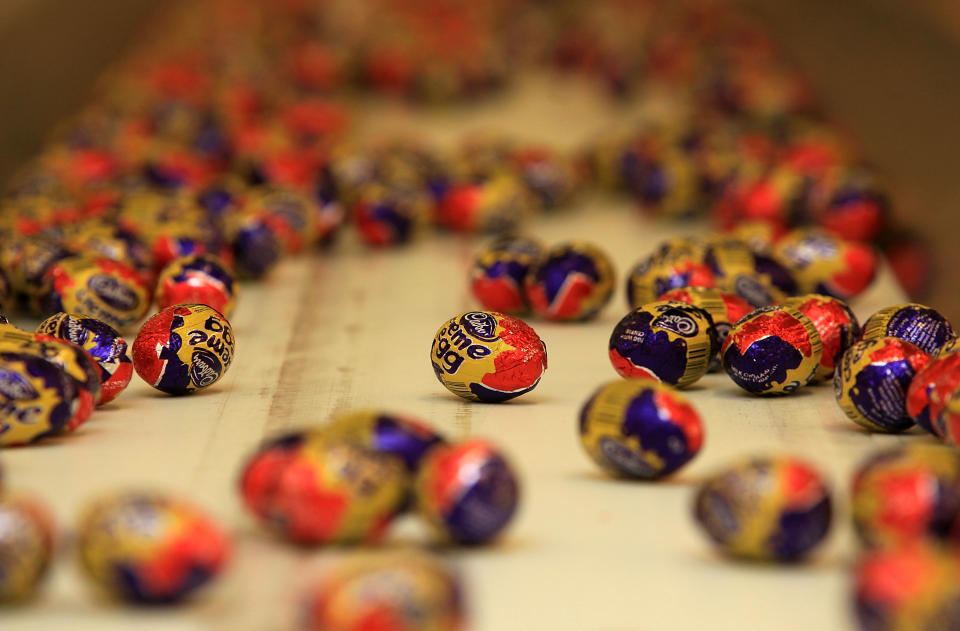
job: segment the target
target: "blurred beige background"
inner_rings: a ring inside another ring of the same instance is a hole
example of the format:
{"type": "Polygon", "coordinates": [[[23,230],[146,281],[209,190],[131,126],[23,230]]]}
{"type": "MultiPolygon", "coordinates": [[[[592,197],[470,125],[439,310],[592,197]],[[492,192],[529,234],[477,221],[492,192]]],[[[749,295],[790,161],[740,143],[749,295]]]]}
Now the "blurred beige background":
{"type": "Polygon", "coordinates": [[[20,162],[39,150],[48,130],[58,121],[78,108],[88,96],[91,84],[108,62],[133,42],[141,25],[158,3],[145,0],[0,0],[0,182],[5,181],[20,162]]]}

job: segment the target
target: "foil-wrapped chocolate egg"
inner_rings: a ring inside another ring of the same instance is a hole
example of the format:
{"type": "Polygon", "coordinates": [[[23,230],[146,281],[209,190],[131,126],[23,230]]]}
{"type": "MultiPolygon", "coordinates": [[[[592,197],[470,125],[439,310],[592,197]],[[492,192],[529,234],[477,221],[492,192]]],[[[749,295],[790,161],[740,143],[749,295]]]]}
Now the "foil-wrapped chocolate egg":
{"type": "Polygon", "coordinates": [[[484,309],[514,315],[522,315],[529,311],[529,307],[524,288],[526,276],[542,252],[541,246],[534,240],[522,237],[504,237],[489,244],[478,252],[470,272],[470,289],[484,309]]]}
{"type": "Polygon", "coordinates": [[[919,371],[910,383],[906,396],[906,411],[916,424],[928,432],[937,436],[943,438],[943,428],[939,426],[940,414],[945,403],[954,392],[960,389],[960,354],[952,353],[932,358],[926,366],[919,371]]]}
{"type": "Polygon", "coordinates": [[[581,321],[595,317],[611,298],[615,279],[614,267],[609,257],[601,250],[592,244],[581,242],[569,242],[556,245],[543,254],[530,271],[525,282],[526,294],[535,313],[544,318],[560,321],[581,321]]]}
{"type": "Polygon", "coordinates": [[[87,421],[99,399],[101,390],[98,371],[92,359],[82,348],[51,336],[42,335],[5,327],[0,330],[0,350],[16,353],[36,355],[52,363],[66,373],[74,383],[77,393],[77,404],[73,414],[67,424],[65,431],[73,431],[87,421]]]}
{"type": "Polygon", "coordinates": [[[189,394],[209,387],[218,381],[229,369],[235,353],[235,339],[229,322],[216,310],[206,305],[196,304],[181,304],[164,309],[151,318],[143,325],[134,342],[132,351],[134,368],[143,380],[156,389],[175,395],[189,394]]]}
{"type": "Polygon", "coordinates": [[[722,346],[720,353],[724,369],[734,382],[746,391],[760,395],[787,394],[809,383],[814,377],[822,359],[822,344],[816,328],[807,316],[794,309],[778,306],[758,309],[738,321],[722,346]]]}
{"type": "Polygon", "coordinates": [[[151,492],[127,492],[99,499],[87,507],[77,526],[77,546],[82,567],[87,577],[98,587],[116,598],[134,603],[157,604],[171,604],[181,601],[217,576],[229,561],[231,544],[224,530],[213,520],[191,504],[175,497],[151,492]]]}
{"type": "Polygon", "coordinates": [[[859,466],[853,478],[851,498],[852,515],[856,533],[864,544],[871,546],[896,547],[929,537],[946,540],[955,525],[960,525],[960,454],[950,447],[925,444],[908,444],[887,449],[874,454],[859,466]]]}
{"type": "Polygon", "coordinates": [[[430,358],[437,379],[450,391],[468,400],[487,402],[502,402],[524,394],[536,387],[547,367],[546,346],[531,327],[519,319],[494,312],[472,311],[451,318],[438,331],[431,345],[430,358]]]}
{"type": "Polygon", "coordinates": [[[36,333],[61,339],[81,347],[91,356],[97,365],[101,387],[98,405],[103,405],[114,399],[128,386],[133,374],[133,363],[129,356],[127,343],[113,327],[97,319],[76,314],[61,313],[49,317],[38,325],[36,333]]]}
{"type": "Polygon", "coordinates": [[[27,444],[67,430],[71,419],[75,416],[79,403],[79,394],[74,380],[61,368],[34,353],[23,353],[0,351],[0,446],[27,444]]]}
{"type": "Polygon", "coordinates": [[[134,324],[143,317],[150,305],[150,292],[140,273],[124,263],[104,258],[92,259],[77,256],[65,258],[52,264],[45,273],[44,281],[48,289],[44,301],[46,315],[62,312],[78,313],[99,319],[118,329],[124,329],[134,324]]]}
{"type": "Polygon", "coordinates": [[[871,245],[854,241],[847,241],[813,229],[800,229],[790,232],[776,244],[775,252],[776,258],[785,265],[796,278],[799,292],[825,294],[845,300],[853,298],[869,287],[876,275],[878,267],[878,257],[871,245]]]}
{"type": "Polygon", "coordinates": [[[650,156],[644,162],[627,181],[628,190],[643,210],[673,218],[691,217],[702,209],[703,193],[698,171],[692,160],[681,151],[672,149],[663,151],[656,157],[650,156]]]}
{"type": "Polygon", "coordinates": [[[684,302],[660,301],[644,305],[626,315],[615,327],[609,341],[609,357],[616,371],[624,378],[644,378],[653,379],[681,387],[689,386],[706,374],[711,359],[717,351],[716,335],[709,315],[706,311],[684,302]]]}
{"type": "Polygon", "coordinates": [[[235,259],[236,270],[240,275],[251,278],[261,278],[267,275],[277,264],[282,254],[283,246],[280,238],[264,217],[256,213],[244,209],[241,211],[232,213],[227,216],[225,232],[229,242],[231,255],[235,259]]]}
{"type": "Polygon", "coordinates": [[[439,446],[432,450],[424,460],[414,482],[414,489],[417,511],[443,539],[462,544],[483,544],[499,536],[511,521],[518,506],[520,490],[518,478],[510,464],[492,444],[482,440],[474,439],[463,443],[439,446]]]}
{"type": "Polygon", "coordinates": [[[232,273],[215,257],[207,255],[193,255],[174,260],[160,272],[156,285],[155,297],[158,308],[162,310],[178,304],[205,304],[215,309],[228,318],[232,312],[239,286],[235,281],[232,273]]]}
{"type": "Polygon", "coordinates": [[[303,596],[302,609],[302,628],[306,631],[362,631],[373,627],[387,631],[462,631],[467,627],[463,588],[457,574],[439,560],[420,553],[401,551],[351,557],[325,569],[317,579],[309,584],[303,596]]]}
{"type": "Polygon", "coordinates": [[[333,439],[321,429],[287,434],[266,442],[245,464],[240,480],[240,491],[245,505],[262,524],[283,538],[298,544],[317,545],[336,543],[376,542],[384,536],[393,519],[402,509],[408,497],[409,477],[400,457],[370,450],[352,442],[333,439]]]}
{"type": "Polygon", "coordinates": [[[845,181],[840,182],[828,201],[817,214],[816,221],[824,229],[845,239],[868,242],[876,238],[888,222],[891,212],[890,203],[884,191],[880,190],[869,174],[854,173],[846,175],[845,181]]]}
{"type": "Polygon", "coordinates": [[[518,174],[525,186],[531,193],[537,207],[549,212],[565,207],[581,191],[583,182],[581,175],[570,157],[541,146],[523,146],[511,152],[510,159],[512,170],[518,174]]]}
{"type": "Polygon", "coordinates": [[[915,345],[927,354],[933,355],[938,353],[942,347],[956,339],[957,335],[949,321],[936,310],[918,303],[908,303],[888,307],[875,313],[863,324],[863,339],[870,339],[884,337],[893,337],[905,340],[915,345]]]}
{"type": "Polygon", "coordinates": [[[949,629],[960,629],[960,609],[956,604],[960,599],[960,561],[955,553],[947,551],[933,543],[921,540],[902,547],[872,549],[858,561],[854,571],[854,602],[858,626],[863,631],[885,631],[949,629]]]}
{"type": "Polygon", "coordinates": [[[399,245],[412,241],[426,226],[429,220],[430,202],[427,193],[416,186],[404,184],[384,183],[374,183],[363,187],[351,209],[354,223],[363,241],[370,245],[380,247],[399,245]]]}
{"type": "Polygon", "coordinates": [[[9,280],[13,294],[32,311],[41,312],[47,307],[44,303],[50,288],[45,276],[48,270],[57,262],[74,255],[71,251],[51,240],[36,238],[13,237],[5,240],[0,246],[0,268],[9,280]]]}
{"type": "Polygon", "coordinates": [[[32,597],[47,573],[53,553],[54,543],[54,531],[52,518],[46,508],[32,497],[5,494],[0,496],[0,605],[22,602],[32,597]]]}
{"type": "Polygon", "coordinates": [[[700,452],[704,438],[703,424],[698,413],[681,393],[664,384],[646,380],[622,380],[608,383],[600,387],[582,407],[579,419],[579,436],[581,444],[592,460],[602,468],[616,476],[652,480],[669,475],[684,466],[700,452]]]}
{"type": "Polygon", "coordinates": [[[461,232],[505,232],[516,230],[524,221],[532,211],[534,200],[520,179],[509,172],[502,172],[480,180],[454,184],[448,187],[439,199],[436,212],[438,225],[461,232]]]}
{"type": "Polygon", "coordinates": [[[829,531],[833,512],[829,490],[822,476],[808,463],[793,457],[756,457],[733,465],[707,478],[697,491],[693,515],[699,527],[720,550],[734,557],[780,562],[795,562],[803,559],[824,540],[829,531]]]}
{"type": "Polygon", "coordinates": [[[286,253],[297,254],[313,241],[316,233],[315,221],[317,214],[313,200],[309,197],[291,189],[274,186],[270,186],[255,193],[247,200],[246,210],[261,218],[277,236],[286,253]]]}
{"type": "Polygon", "coordinates": [[[845,352],[834,376],[834,391],[840,407],[852,421],[872,431],[895,433],[901,432],[913,426],[914,422],[906,410],[907,391],[914,378],[929,362],[930,357],[916,346],[899,338],[881,337],[858,342],[845,352]]]}
{"type": "Polygon", "coordinates": [[[69,225],[64,227],[65,232],[62,243],[73,252],[83,253],[88,256],[102,257],[128,264],[146,278],[151,274],[154,264],[151,252],[139,237],[134,233],[106,220],[69,225]]]}

